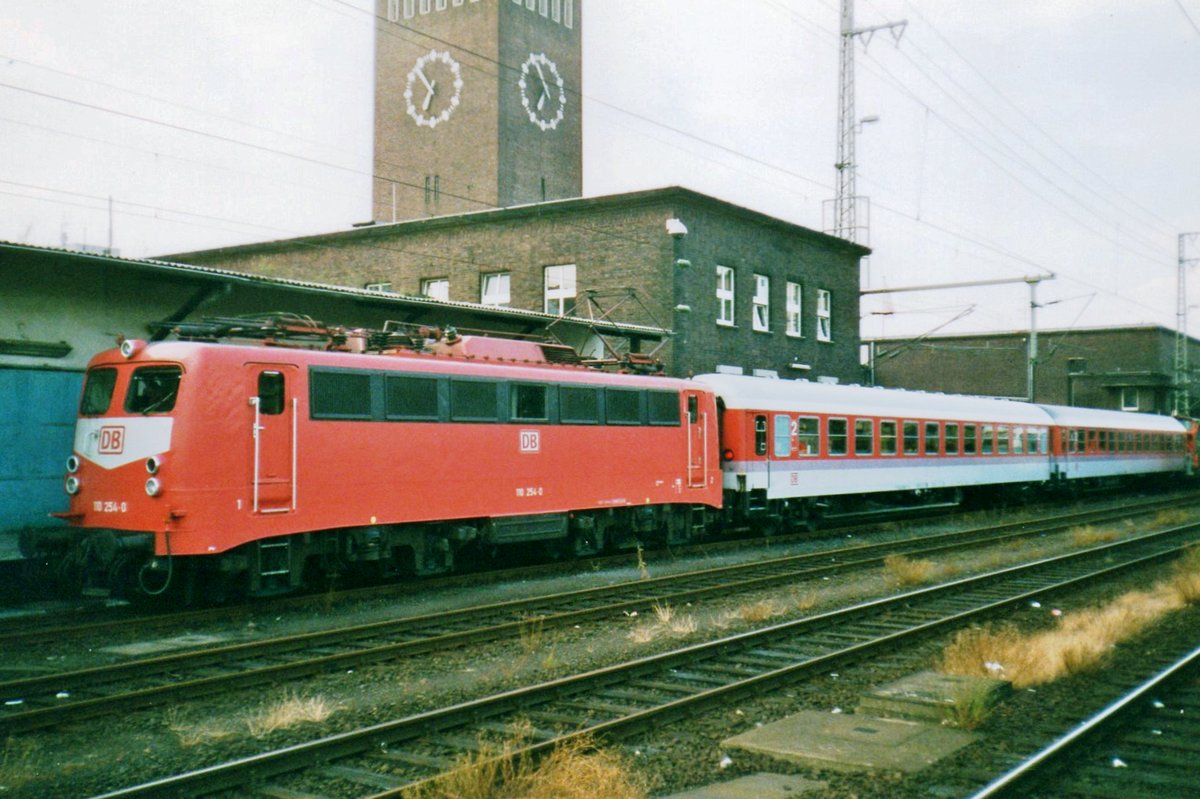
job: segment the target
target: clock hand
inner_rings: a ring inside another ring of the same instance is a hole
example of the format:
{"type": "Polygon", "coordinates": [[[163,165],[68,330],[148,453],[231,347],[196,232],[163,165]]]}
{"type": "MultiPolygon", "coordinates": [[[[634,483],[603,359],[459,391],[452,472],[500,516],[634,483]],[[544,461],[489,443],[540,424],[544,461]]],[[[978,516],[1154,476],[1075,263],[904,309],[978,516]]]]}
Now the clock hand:
{"type": "Polygon", "coordinates": [[[433,92],[433,83],[430,82],[423,72],[422,68],[416,68],[415,73],[421,81],[428,91],[433,92]]]}
{"type": "Polygon", "coordinates": [[[428,111],[435,93],[436,81],[431,82],[427,82],[428,90],[427,94],[423,102],[422,111],[428,111]]]}

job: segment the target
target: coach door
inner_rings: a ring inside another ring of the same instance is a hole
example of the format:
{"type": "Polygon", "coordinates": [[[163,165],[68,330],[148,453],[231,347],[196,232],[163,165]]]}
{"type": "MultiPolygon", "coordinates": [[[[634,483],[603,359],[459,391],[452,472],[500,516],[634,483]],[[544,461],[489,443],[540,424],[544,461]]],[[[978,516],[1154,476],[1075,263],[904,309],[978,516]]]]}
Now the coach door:
{"type": "Polygon", "coordinates": [[[249,427],[253,445],[252,472],[252,512],[264,514],[288,512],[296,509],[296,492],[298,403],[295,394],[294,368],[286,365],[250,365],[249,427]]]}
{"type": "Polygon", "coordinates": [[[690,488],[701,488],[706,485],[708,446],[706,424],[706,414],[700,411],[700,396],[694,392],[685,392],[686,409],[688,430],[688,483],[690,488]]]}

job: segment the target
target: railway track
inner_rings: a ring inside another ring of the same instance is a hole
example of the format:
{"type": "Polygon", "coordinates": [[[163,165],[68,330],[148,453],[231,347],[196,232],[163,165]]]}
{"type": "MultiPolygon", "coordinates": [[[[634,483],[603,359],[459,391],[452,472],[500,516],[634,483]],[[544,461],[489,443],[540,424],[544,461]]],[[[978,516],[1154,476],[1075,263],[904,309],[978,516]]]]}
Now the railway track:
{"type": "Polygon", "coordinates": [[[724,596],[881,565],[889,555],[924,557],[1015,539],[1044,536],[1104,517],[1097,511],[1040,520],[816,552],[637,581],[311,633],[127,661],[117,664],[0,682],[0,736],[106,714],[117,713],[280,681],[507,637],[517,637],[534,625],[542,630],[648,610],[658,603],[681,604],[717,595],[724,596]]]}
{"type": "MultiPolygon", "coordinates": [[[[880,565],[888,555],[927,556],[1017,538],[1046,535],[1105,517],[1095,511],[890,542],[860,545],[638,581],[305,634],[127,661],[119,664],[20,678],[0,683],[0,734],[6,734],[278,681],[520,634],[533,622],[540,630],[647,609],[658,603],[683,603],[714,595],[725,595],[880,565]]],[[[1162,506],[1156,503],[1138,511],[1149,514],[1162,506]]]]}
{"type": "MultiPolygon", "coordinates": [[[[1200,649],[1194,649],[1160,670],[1091,717],[973,795],[971,799],[1065,799],[1072,797],[1100,799],[1122,799],[1152,796],[1158,799],[1191,799],[1197,795],[1196,763],[1200,758],[1200,649]]],[[[1148,662],[1147,671],[1156,664],[1148,662]]]]}
{"type": "Polygon", "coordinates": [[[827,672],[831,666],[947,630],[1049,592],[1064,590],[1168,559],[1200,540],[1200,525],[1189,525],[879,600],[797,621],[793,621],[456,705],[104,794],[103,799],[206,795],[236,788],[241,796],[347,796],[394,797],[415,786],[432,782],[480,746],[480,741],[513,736],[515,730],[526,730],[526,741],[513,753],[535,756],[577,736],[624,737],[706,710],[715,704],[827,672]]]}

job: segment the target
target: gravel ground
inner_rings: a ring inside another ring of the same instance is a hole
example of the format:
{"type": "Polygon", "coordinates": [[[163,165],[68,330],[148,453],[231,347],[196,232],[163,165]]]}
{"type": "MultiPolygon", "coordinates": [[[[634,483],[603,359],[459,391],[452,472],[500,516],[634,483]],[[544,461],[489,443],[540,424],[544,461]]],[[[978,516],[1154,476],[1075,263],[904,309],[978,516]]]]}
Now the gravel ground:
{"type": "MultiPolygon", "coordinates": [[[[673,609],[676,632],[646,613],[565,629],[542,630],[532,623],[519,639],[404,660],[268,688],[22,735],[6,740],[0,760],[0,795],[17,797],[80,797],[473,698],[551,677],[570,674],[764,624],[767,620],[746,623],[745,617],[773,614],[772,622],[825,610],[896,591],[895,577],[879,570],[673,609]],[[257,712],[288,697],[311,700],[333,711],[329,718],[267,733],[251,734],[257,712]]],[[[806,772],[740,753],[723,769],[720,742],[726,737],[802,709],[853,708],[862,689],[930,666],[944,642],[930,641],[920,647],[803,684],[664,729],[660,734],[623,744],[635,767],[647,774],[660,793],[762,770],[806,772]]],[[[456,591],[438,596],[406,597],[400,612],[408,614],[635,578],[638,571],[630,569],[456,591]]],[[[187,631],[244,639],[373,620],[398,613],[395,605],[379,602],[359,607],[260,619],[242,625],[187,631]]],[[[1070,535],[939,559],[931,577],[936,580],[1027,559],[1033,550],[1050,554],[1078,546],[1070,535]]],[[[1023,724],[1047,702],[1071,701],[1074,691],[1087,688],[1085,677],[1015,696],[985,726],[986,739],[959,756],[968,757],[980,747],[1003,746],[1005,723],[1023,724]]],[[[915,780],[892,775],[807,774],[830,781],[829,797],[927,797],[937,768],[915,780]]],[[[33,652],[0,653],[0,668],[36,665],[60,669],[113,659],[98,642],[65,642],[33,652]]],[[[653,576],[764,555],[759,552],[649,564],[653,576]]],[[[1073,608],[1122,589],[1114,584],[1063,602],[1073,608]]],[[[905,534],[937,525],[912,523],[887,526],[882,535],[905,534]]],[[[1121,646],[1120,657],[1154,644],[1161,632],[1155,629],[1143,643],[1121,646]]],[[[1050,623],[1044,612],[1030,611],[1010,620],[1033,624],[1050,623]]]]}

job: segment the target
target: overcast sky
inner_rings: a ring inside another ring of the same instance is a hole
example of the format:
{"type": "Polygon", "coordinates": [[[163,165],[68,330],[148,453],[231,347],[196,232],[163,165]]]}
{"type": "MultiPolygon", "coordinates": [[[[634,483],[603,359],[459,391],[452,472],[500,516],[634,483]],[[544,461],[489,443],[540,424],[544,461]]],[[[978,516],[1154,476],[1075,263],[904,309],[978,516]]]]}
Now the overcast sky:
{"type": "MultiPolygon", "coordinates": [[[[1174,326],[1179,233],[1200,231],[1200,0],[858,0],[857,26],[908,20],[900,41],[883,32],[857,48],[857,116],[879,118],[864,126],[858,141],[859,193],[870,198],[868,284],[873,288],[1057,274],[1038,288],[1039,327],[1062,327],[1150,322],[1174,326]]],[[[371,0],[0,0],[0,239],[56,246],[109,245],[132,257],[340,230],[370,217],[373,28],[371,0]]],[[[819,230],[827,227],[835,180],[839,21],[837,0],[583,0],[585,195],[594,195],[679,184],[819,230]]],[[[877,295],[864,301],[863,335],[1013,329],[1029,324],[1029,289],[1020,284],[982,289],[877,295]]],[[[1190,296],[1200,303],[1200,274],[1192,273],[1190,296]]],[[[1200,240],[1185,253],[1200,259],[1200,240]]],[[[1189,330],[1200,330],[1200,307],[1189,330]]]]}

